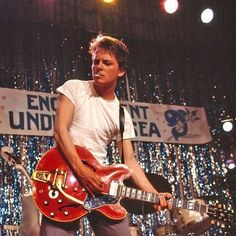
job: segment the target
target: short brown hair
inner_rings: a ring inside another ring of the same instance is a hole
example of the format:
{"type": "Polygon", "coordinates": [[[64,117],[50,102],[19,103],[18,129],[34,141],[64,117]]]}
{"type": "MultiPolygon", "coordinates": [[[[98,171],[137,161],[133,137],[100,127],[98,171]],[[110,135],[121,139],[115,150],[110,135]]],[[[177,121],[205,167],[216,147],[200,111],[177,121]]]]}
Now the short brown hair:
{"type": "Polygon", "coordinates": [[[126,69],[128,65],[128,56],[129,52],[127,47],[122,41],[110,36],[103,35],[101,32],[98,36],[90,41],[89,53],[93,55],[98,48],[101,48],[106,50],[112,53],[116,58],[120,67],[126,70],[126,69]]]}

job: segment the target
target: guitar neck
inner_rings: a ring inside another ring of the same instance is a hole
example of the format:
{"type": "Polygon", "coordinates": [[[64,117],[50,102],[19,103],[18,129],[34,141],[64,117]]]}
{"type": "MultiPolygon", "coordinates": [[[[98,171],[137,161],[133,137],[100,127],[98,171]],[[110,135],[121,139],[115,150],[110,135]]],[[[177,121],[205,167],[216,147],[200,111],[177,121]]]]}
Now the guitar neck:
{"type": "MultiPolygon", "coordinates": [[[[158,194],[147,192],[137,189],[129,187],[122,185],[120,185],[119,190],[120,196],[126,198],[134,199],[152,203],[154,204],[158,204],[160,200],[160,195],[158,194]]],[[[208,213],[208,206],[203,204],[200,204],[196,201],[190,200],[186,200],[175,198],[173,198],[169,200],[173,208],[180,208],[194,211],[202,213],[202,214],[207,213],[208,213]]]]}
{"type": "MultiPolygon", "coordinates": [[[[212,206],[205,204],[201,204],[198,202],[203,200],[197,199],[191,199],[189,200],[176,198],[172,198],[168,200],[171,204],[173,209],[176,208],[186,209],[186,210],[198,212],[203,215],[204,214],[208,214],[211,218],[222,221],[232,224],[236,224],[234,222],[234,216],[220,207],[212,206]]],[[[116,191],[111,191],[111,193],[116,193],[115,196],[118,197],[128,198],[147,202],[155,204],[158,204],[160,200],[160,194],[158,194],[147,192],[137,189],[119,184],[113,189],[116,191]]]]}
{"type": "Polygon", "coordinates": [[[158,194],[147,192],[137,189],[130,187],[128,187],[123,185],[119,185],[119,193],[120,197],[128,198],[132,199],[139,200],[152,203],[159,203],[160,196],[158,194]]]}
{"type": "Polygon", "coordinates": [[[198,212],[202,214],[208,213],[208,206],[204,204],[200,204],[195,200],[188,200],[184,199],[172,198],[170,201],[172,205],[173,208],[180,208],[194,211],[198,212]]]}

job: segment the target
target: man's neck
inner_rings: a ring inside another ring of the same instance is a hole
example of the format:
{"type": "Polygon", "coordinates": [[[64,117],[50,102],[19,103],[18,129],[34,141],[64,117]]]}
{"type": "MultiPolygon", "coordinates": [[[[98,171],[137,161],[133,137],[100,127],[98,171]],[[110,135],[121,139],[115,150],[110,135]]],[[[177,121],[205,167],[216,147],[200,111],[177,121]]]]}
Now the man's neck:
{"type": "Polygon", "coordinates": [[[98,95],[105,100],[113,100],[115,97],[115,87],[100,87],[95,84],[94,83],[94,88],[98,95]]]}

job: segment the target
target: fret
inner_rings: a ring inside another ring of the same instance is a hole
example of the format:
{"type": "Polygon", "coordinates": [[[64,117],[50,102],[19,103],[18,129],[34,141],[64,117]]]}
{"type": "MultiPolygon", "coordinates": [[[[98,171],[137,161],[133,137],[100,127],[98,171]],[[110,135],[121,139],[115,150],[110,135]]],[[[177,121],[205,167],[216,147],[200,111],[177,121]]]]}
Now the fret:
{"type": "Polygon", "coordinates": [[[188,208],[186,209],[190,210],[193,210],[194,208],[194,202],[190,201],[188,203],[188,208]]]}
{"type": "Polygon", "coordinates": [[[147,192],[143,192],[142,196],[142,200],[147,201],[147,195],[148,193],[147,192]]]}
{"type": "Polygon", "coordinates": [[[141,199],[142,193],[142,191],[141,190],[137,190],[136,193],[136,198],[141,200],[142,198],[141,199]]]}
{"type": "Polygon", "coordinates": [[[208,212],[208,206],[206,205],[199,205],[199,209],[200,213],[202,213],[203,214],[208,212]]]}
{"type": "Polygon", "coordinates": [[[136,189],[133,189],[132,187],[131,192],[131,198],[134,198],[135,200],[136,194],[136,189]]]}
{"type": "Polygon", "coordinates": [[[124,197],[125,195],[125,186],[121,186],[121,196],[124,197]]]}
{"type": "Polygon", "coordinates": [[[151,202],[155,202],[155,194],[153,192],[151,195],[151,202]]]}
{"type": "Polygon", "coordinates": [[[200,212],[201,205],[197,202],[195,202],[194,207],[194,211],[196,211],[200,212]]]}
{"type": "Polygon", "coordinates": [[[147,195],[147,201],[151,202],[152,196],[152,194],[148,192],[147,195]]]}
{"type": "Polygon", "coordinates": [[[126,198],[127,192],[127,187],[125,186],[123,186],[124,190],[124,195],[126,198]]]}
{"type": "Polygon", "coordinates": [[[118,187],[116,197],[118,197],[122,196],[122,190],[123,186],[119,184],[118,187]]]}
{"type": "Polygon", "coordinates": [[[146,201],[149,201],[150,196],[149,198],[149,192],[146,192],[146,201]]]}
{"type": "Polygon", "coordinates": [[[129,199],[131,192],[131,188],[130,187],[126,187],[126,197],[128,197],[129,199]]]}
{"type": "Polygon", "coordinates": [[[141,200],[145,200],[144,195],[145,197],[145,192],[143,190],[140,198],[141,200]]]}

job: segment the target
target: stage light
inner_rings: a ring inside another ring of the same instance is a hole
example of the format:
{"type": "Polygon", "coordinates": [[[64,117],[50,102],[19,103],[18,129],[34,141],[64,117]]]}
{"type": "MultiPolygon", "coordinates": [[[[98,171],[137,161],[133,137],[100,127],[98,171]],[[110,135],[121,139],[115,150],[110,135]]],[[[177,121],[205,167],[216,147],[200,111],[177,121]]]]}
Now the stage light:
{"type": "Polygon", "coordinates": [[[233,169],[234,169],[236,165],[235,164],[234,160],[232,159],[228,159],[225,164],[226,164],[226,166],[227,168],[232,170],[233,169]]]}
{"type": "Polygon", "coordinates": [[[107,3],[111,3],[115,0],[103,0],[103,2],[107,3]]]}
{"type": "Polygon", "coordinates": [[[178,9],[178,1],[176,0],[165,0],[164,3],[164,8],[167,13],[172,14],[178,9]]]}
{"type": "Polygon", "coordinates": [[[203,23],[210,23],[212,20],[214,16],[213,10],[209,8],[208,8],[204,10],[203,10],[201,14],[201,19],[203,23]]]}
{"type": "Polygon", "coordinates": [[[229,132],[232,131],[233,127],[233,120],[231,119],[227,119],[229,120],[223,120],[222,123],[223,123],[222,127],[225,132],[229,132]]]}

